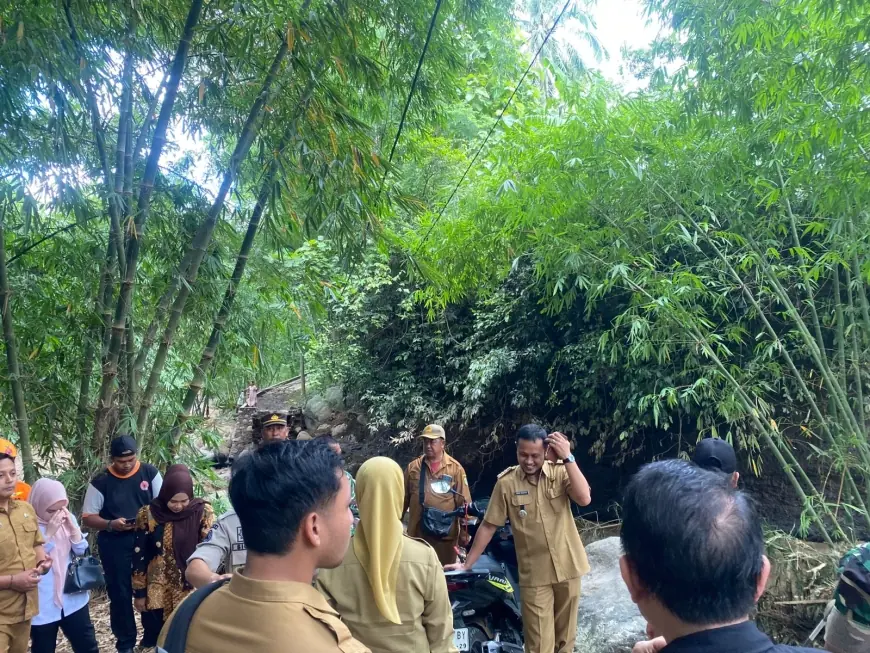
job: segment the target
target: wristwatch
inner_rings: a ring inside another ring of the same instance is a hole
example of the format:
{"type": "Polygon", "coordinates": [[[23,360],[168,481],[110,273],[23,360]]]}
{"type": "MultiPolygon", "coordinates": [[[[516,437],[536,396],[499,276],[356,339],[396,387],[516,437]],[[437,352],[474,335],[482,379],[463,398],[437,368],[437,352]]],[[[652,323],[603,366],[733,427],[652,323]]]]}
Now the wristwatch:
{"type": "Polygon", "coordinates": [[[575,463],[576,459],[574,455],[575,454],[570,454],[565,458],[563,459],[563,463],[566,464],[575,463]]]}

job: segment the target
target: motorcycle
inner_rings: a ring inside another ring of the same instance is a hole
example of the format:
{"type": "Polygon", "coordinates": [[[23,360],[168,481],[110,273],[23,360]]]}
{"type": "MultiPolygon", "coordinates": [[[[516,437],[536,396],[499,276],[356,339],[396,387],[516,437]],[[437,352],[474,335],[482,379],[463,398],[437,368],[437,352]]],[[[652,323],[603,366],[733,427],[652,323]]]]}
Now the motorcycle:
{"type": "MultiPolygon", "coordinates": [[[[522,623],[516,567],[516,559],[510,527],[507,525],[497,532],[483,554],[471,570],[445,572],[449,596],[451,601],[454,624],[454,644],[459,651],[469,651],[473,653],[523,653],[522,623]]],[[[454,511],[457,517],[463,517],[468,521],[469,534],[473,536],[485,511],[485,503],[477,502],[454,511]]]]}

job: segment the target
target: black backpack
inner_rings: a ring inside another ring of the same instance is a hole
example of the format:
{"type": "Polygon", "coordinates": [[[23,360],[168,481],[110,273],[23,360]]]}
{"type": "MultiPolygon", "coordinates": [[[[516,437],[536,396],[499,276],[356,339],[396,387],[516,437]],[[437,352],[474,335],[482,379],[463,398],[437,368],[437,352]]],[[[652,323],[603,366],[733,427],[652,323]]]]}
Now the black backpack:
{"type": "Polygon", "coordinates": [[[228,578],[203,586],[195,591],[176,609],[162,648],[157,646],[157,653],[185,653],[188,632],[194,613],[208,596],[228,582],[228,578]]]}

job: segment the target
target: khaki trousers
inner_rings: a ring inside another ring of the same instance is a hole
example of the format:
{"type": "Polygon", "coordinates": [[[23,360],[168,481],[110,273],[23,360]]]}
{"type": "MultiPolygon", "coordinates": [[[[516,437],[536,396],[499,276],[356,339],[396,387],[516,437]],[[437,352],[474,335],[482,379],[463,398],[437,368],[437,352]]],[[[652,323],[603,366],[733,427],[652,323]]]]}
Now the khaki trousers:
{"type": "Polygon", "coordinates": [[[30,635],[31,621],[29,620],[21,623],[9,625],[0,625],[0,653],[27,653],[30,635]]]}
{"type": "Polygon", "coordinates": [[[521,587],[521,598],[525,649],[525,653],[573,653],[577,629],[577,615],[581,586],[581,578],[575,578],[559,583],[537,587],[521,587]]]}

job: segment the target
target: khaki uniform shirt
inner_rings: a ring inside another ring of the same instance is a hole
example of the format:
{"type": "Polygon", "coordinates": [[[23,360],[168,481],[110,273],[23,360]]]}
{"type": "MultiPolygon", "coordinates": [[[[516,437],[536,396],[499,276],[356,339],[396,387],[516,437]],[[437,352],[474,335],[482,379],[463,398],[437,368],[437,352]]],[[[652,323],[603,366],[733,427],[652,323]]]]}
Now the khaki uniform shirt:
{"type": "MultiPolygon", "coordinates": [[[[471,503],[471,496],[465,471],[461,464],[445,452],[443,456],[442,463],[437,473],[433,474],[427,465],[424,499],[425,505],[445,511],[452,511],[466,503],[471,503]],[[451,488],[456,492],[438,493],[433,490],[432,483],[446,475],[452,476],[451,488]]],[[[424,535],[420,527],[420,523],[422,516],[422,508],[419,501],[419,486],[421,466],[424,460],[424,455],[409,463],[405,476],[405,504],[409,509],[408,535],[418,538],[424,535]]],[[[458,521],[456,521],[447,539],[454,539],[458,534],[458,521]]]]}
{"type": "MultiPolygon", "coordinates": [[[[8,509],[0,509],[0,576],[14,575],[22,571],[35,568],[37,562],[35,548],[43,544],[44,539],[39,529],[35,513],[30,504],[16,500],[9,500],[8,509]]],[[[21,623],[29,620],[38,613],[38,601],[37,588],[23,594],[11,589],[0,591],[0,625],[9,625],[21,623]]]]}
{"type": "Polygon", "coordinates": [[[499,527],[509,520],[513,532],[519,567],[520,585],[531,587],[549,585],[580,577],[590,571],[587,557],[571,511],[571,500],[567,493],[570,483],[565,465],[546,462],[538,479],[529,479],[519,466],[509,468],[500,474],[489,503],[484,519],[487,523],[499,527]],[[520,510],[525,510],[525,517],[520,514],[520,510]]]}
{"type": "Polygon", "coordinates": [[[454,635],[451,603],[448,594],[444,572],[435,551],[425,542],[405,537],[399,564],[397,592],[397,603],[401,624],[392,624],[380,613],[371,590],[368,578],[351,545],[342,564],[338,568],[319,571],[315,586],[323,593],[330,605],[339,612],[355,637],[371,649],[372,653],[394,653],[398,651],[440,653],[458,653],[453,644],[454,635]]]}
{"type": "MultiPolygon", "coordinates": [[[[366,647],[354,638],[339,616],[313,586],[304,583],[252,580],[237,572],[228,584],[213,592],[198,608],[191,622],[187,638],[186,653],[352,653],[370,653],[366,647]]],[[[174,613],[164,625],[159,638],[159,645],[163,647],[174,613]]]]}
{"type": "Polygon", "coordinates": [[[244,567],[246,560],[246,549],[239,519],[234,510],[230,510],[225,513],[215,522],[205,540],[199,544],[188,560],[202,559],[213,573],[234,573],[244,567]]]}

